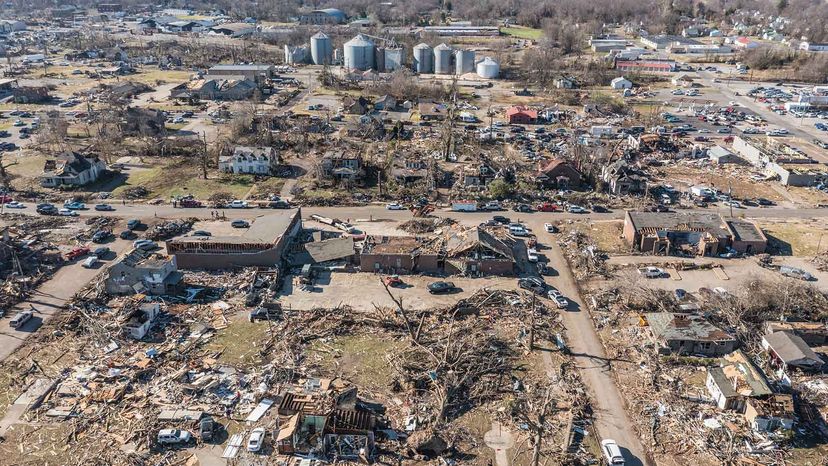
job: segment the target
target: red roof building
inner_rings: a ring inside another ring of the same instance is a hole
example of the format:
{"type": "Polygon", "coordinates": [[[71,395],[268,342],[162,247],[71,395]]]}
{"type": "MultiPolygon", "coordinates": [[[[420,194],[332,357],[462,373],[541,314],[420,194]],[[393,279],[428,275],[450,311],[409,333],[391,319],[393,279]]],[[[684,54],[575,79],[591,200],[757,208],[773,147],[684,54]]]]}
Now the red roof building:
{"type": "Polygon", "coordinates": [[[532,110],[522,106],[515,106],[508,109],[506,112],[507,119],[509,124],[531,124],[536,122],[538,117],[538,113],[536,110],[532,110]]]}

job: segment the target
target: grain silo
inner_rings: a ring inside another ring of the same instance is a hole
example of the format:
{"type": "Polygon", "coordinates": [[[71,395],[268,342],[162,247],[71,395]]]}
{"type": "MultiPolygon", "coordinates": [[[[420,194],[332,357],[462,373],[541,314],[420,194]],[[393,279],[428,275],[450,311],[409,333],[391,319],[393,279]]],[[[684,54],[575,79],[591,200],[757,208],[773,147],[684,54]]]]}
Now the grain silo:
{"type": "Polygon", "coordinates": [[[475,71],[475,52],[471,50],[457,50],[455,53],[455,60],[456,74],[459,75],[475,71]]]}
{"type": "Polygon", "coordinates": [[[413,58],[414,71],[421,74],[428,74],[433,73],[434,63],[434,58],[432,48],[428,45],[424,43],[421,43],[414,47],[413,52],[414,57],[413,58]]]}
{"type": "Polygon", "coordinates": [[[452,48],[443,43],[434,48],[434,74],[451,74],[451,66],[452,48]]]}
{"type": "Polygon", "coordinates": [[[332,43],[330,37],[321,31],[311,36],[310,43],[312,62],[317,65],[330,65],[332,62],[332,43]]]}
{"type": "Polygon", "coordinates": [[[357,70],[364,71],[369,70],[374,68],[374,58],[375,51],[374,43],[368,39],[365,35],[360,34],[344,44],[344,62],[343,66],[350,71],[357,70]]]}
{"type": "Polygon", "coordinates": [[[496,79],[499,75],[500,68],[498,63],[490,57],[486,57],[476,65],[476,70],[478,75],[483,78],[490,79],[496,79]]]}
{"type": "Polygon", "coordinates": [[[289,65],[304,63],[306,62],[308,52],[307,47],[303,46],[294,46],[284,45],[284,53],[285,63],[289,65]]]}
{"type": "Polygon", "coordinates": [[[402,68],[405,61],[405,55],[403,47],[393,47],[385,49],[384,64],[384,70],[387,72],[391,72],[396,70],[402,68]]]}

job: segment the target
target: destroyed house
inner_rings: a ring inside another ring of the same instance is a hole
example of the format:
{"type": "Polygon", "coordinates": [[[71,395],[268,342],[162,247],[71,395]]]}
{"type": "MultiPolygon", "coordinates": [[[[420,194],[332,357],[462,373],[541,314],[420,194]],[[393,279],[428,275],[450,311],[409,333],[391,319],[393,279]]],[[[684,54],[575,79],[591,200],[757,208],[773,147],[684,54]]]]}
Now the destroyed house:
{"type": "Polygon", "coordinates": [[[536,175],[536,182],[540,185],[547,188],[562,189],[578,189],[581,185],[582,173],[563,159],[554,159],[540,167],[536,175]]]}
{"type": "Polygon", "coordinates": [[[780,430],[792,430],[795,419],[794,403],[792,395],[788,394],[774,394],[766,398],[752,398],[747,401],[745,412],[745,418],[754,430],[760,432],[770,432],[780,430]]]}
{"type": "Polygon", "coordinates": [[[604,182],[607,189],[611,194],[619,195],[636,194],[646,192],[648,178],[646,173],[634,166],[624,159],[621,159],[609,165],[602,167],[601,177],[604,182]]]}
{"type": "Polygon", "coordinates": [[[19,86],[12,88],[13,102],[20,104],[34,104],[46,102],[50,99],[49,90],[46,86],[19,86]]]}
{"type": "Polygon", "coordinates": [[[352,236],[343,236],[332,238],[304,243],[304,252],[292,257],[291,264],[315,264],[335,261],[349,263],[353,262],[355,255],[355,251],[354,240],[352,236]]]}
{"type": "Polygon", "coordinates": [[[767,238],[757,226],[749,221],[738,219],[724,220],[718,213],[698,212],[636,212],[628,211],[625,216],[624,237],[634,248],[642,252],[660,255],[678,254],[704,256],[713,256],[723,253],[729,248],[745,254],[758,254],[764,252],[767,245],[767,238]]]}
{"type": "Polygon", "coordinates": [[[368,236],[364,242],[360,257],[360,270],[364,272],[390,273],[397,274],[422,273],[438,273],[442,268],[442,261],[438,252],[426,239],[409,236],[368,236]]]}
{"type": "Polygon", "coordinates": [[[106,271],[105,288],[109,294],[133,294],[138,293],[156,295],[170,294],[176,291],[184,276],[177,270],[175,258],[169,259],[139,249],[135,249],[123,257],[106,271]]]}
{"type": "Polygon", "coordinates": [[[283,255],[292,240],[301,229],[301,209],[260,216],[240,236],[181,237],[166,242],[168,255],[174,256],[179,267],[186,269],[230,269],[238,267],[275,267],[281,264],[283,255]]]}
{"type": "Polygon", "coordinates": [[[320,166],[320,177],[325,178],[331,178],[340,181],[344,181],[353,182],[361,180],[365,174],[363,167],[363,163],[362,156],[345,150],[328,151],[323,157],[320,166]]]}
{"type": "Polygon", "coordinates": [[[428,164],[424,156],[408,155],[395,158],[389,171],[390,176],[399,184],[404,185],[412,184],[426,180],[429,176],[428,164]]]}
{"type": "Polygon", "coordinates": [[[105,163],[96,156],[88,156],[73,152],[60,155],[53,159],[47,159],[44,164],[43,172],[40,176],[40,180],[41,186],[53,188],[63,186],[75,187],[82,186],[95,182],[106,168],[105,163]]]}
{"type": "Polygon", "coordinates": [[[229,76],[227,77],[212,79],[201,79],[187,82],[173,88],[170,91],[171,98],[180,99],[215,100],[234,101],[248,99],[252,97],[258,86],[254,82],[247,80],[240,76],[229,76]]]}
{"type": "Polygon", "coordinates": [[[820,322],[800,321],[767,321],[765,324],[765,333],[770,334],[783,331],[791,333],[799,337],[810,346],[820,346],[828,344],[828,324],[820,322]]]}
{"type": "Polygon", "coordinates": [[[134,339],[139,340],[143,338],[149,331],[160,312],[160,305],[157,303],[143,303],[136,307],[129,309],[124,315],[121,328],[126,335],[134,339]]]}
{"type": "Polygon", "coordinates": [[[764,374],[752,363],[742,351],[738,350],[721,358],[719,366],[709,367],[707,370],[706,387],[719,408],[723,410],[732,410],[739,413],[745,413],[747,399],[767,397],[773,393],[765,378],[764,374]]]}
{"type": "Polygon", "coordinates": [[[234,150],[233,154],[219,157],[218,165],[219,171],[224,173],[245,174],[268,175],[276,168],[280,161],[279,155],[273,147],[259,147],[237,146],[234,150]]]}
{"type": "Polygon", "coordinates": [[[125,135],[143,135],[148,136],[163,135],[166,131],[165,123],[166,119],[164,112],[159,110],[136,107],[127,107],[118,126],[125,135]]]}
{"type": "Polygon", "coordinates": [[[445,273],[477,276],[485,274],[500,275],[512,275],[515,271],[515,254],[510,239],[497,237],[494,232],[490,232],[480,227],[473,227],[465,230],[454,229],[447,233],[445,248],[446,257],[445,264],[445,273]]]}
{"type": "Polygon", "coordinates": [[[646,318],[653,337],[659,346],[659,354],[698,355],[709,357],[717,357],[733,352],[736,348],[737,342],[734,337],[709,322],[699,315],[663,312],[646,314],[646,318]]]}
{"type": "Polygon", "coordinates": [[[275,77],[275,69],[273,65],[259,64],[242,64],[238,65],[230,64],[220,64],[209,68],[206,77],[209,79],[241,79],[253,82],[260,85],[265,83],[266,81],[275,77]]]}

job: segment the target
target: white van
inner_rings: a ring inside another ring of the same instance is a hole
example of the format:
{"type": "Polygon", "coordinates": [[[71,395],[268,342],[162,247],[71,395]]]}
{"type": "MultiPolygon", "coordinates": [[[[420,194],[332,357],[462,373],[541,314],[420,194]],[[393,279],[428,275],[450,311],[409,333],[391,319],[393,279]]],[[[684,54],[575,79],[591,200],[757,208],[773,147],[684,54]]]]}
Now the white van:
{"type": "Polygon", "coordinates": [[[22,327],[25,323],[31,319],[33,315],[33,311],[24,311],[17,314],[10,320],[9,324],[12,328],[17,329],[22,327]]]}
{"type": "Polygon", "coordinates": [[[93,268],[98,262],[98,257],[93,255],[94,256],[90,256],[81,263],[82,267],[87,268],[93,268]]]}

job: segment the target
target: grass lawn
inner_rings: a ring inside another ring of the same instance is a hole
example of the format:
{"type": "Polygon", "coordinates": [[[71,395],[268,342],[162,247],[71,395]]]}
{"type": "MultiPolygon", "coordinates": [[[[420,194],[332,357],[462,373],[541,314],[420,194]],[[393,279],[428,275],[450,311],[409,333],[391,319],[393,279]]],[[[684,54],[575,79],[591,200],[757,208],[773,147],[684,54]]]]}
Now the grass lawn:
{"type": "Polygon", "coordinates": [[[132,173],[126,172],[128,176],[126,183],[113,191],[113,195],[117,198],[129,187],[142,186],[150,191],[150,198],[168,199],[173,196],[190,194],[200,199],[206,199],[211,195],[217,192],[228,192],[237,197],[242,197],[248,192],[253,184],[252,177],[244,175],[230,175],[219,174],[214,171],[208,171],[208,179],[204,181],[198,162],[194,160],[183,161],[179,160],[165,165],[158,165],[148,169],[136,170],[132,173]]]}
{"type": "Polygon", "coordinates": [[[3,161],[7,164],[11,163],[8,169],[8,172],[13,175],[23,178],[34,178],[42,173],[42,172],[46,158],[44,155],[39,154],[37,155],[26,155],[18,157],[11,157],[7,154],[3,161]]]}
{"type": "Polygon", "coordinates": [[[250,322],[242,315],[234,316],[232,323],[226,328],[218,331],[215,337],[210,342],[207,348],[211,351],[224,350],[218,360],[224,364],[245,366],[263,363],[260,351],[270,338],[268,322],[250,322]]]}
{"type": "Polygon", "coordinates": [[[823,222],[799,221],[781,223],[777,222],[771,223],[758,222],[760,227],[769,239],[769,246],[777,253],[782,255],[805,256],[815,255],[818,245],[823,252],[828,242],[822,235],[825,230],[823,222]]]}
{"type": "Polygon", "coordinates": [[[370,391],[386,389],[395,373],[388,363],[385,356],[388,352],[398,347],[401,343],[395,340],[382,338],[372,335],[355,335],[339,337],[329,342],[315,341],[310,345],[308,353],[317,358],[318,364],[332,376],[338,375],[350,380],[357,386],[366,388],[370,391]]]}
{"type": "Polygon", "coordinates": [[[149,69],[128,77],[128,80],[145,83],[151,85],[155,85],[156,81],[173,82],[187,82],[193,73],[189,71],[169,70],[149,69]]]}
{"type": "Polygon", "coordinates": [[[251,195],[260,194],[274,194],[278,195],[281,191],[286,182],[285,178],[272,177],[260,182],[256,182],[253,190],[251,195]]]}
{"type": "Polygon", "coordinates": [[[523,39],[537,40],[543,37],[543,29],[538,29],[519,26],[510,27],[500,28],[500,32],[507,35],[523,39]]]}

